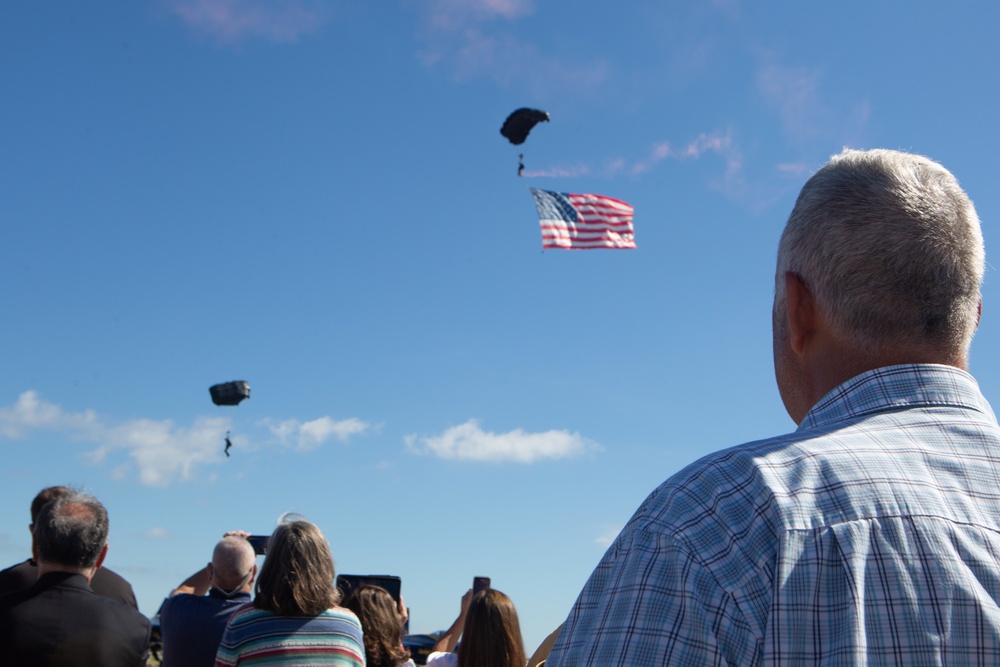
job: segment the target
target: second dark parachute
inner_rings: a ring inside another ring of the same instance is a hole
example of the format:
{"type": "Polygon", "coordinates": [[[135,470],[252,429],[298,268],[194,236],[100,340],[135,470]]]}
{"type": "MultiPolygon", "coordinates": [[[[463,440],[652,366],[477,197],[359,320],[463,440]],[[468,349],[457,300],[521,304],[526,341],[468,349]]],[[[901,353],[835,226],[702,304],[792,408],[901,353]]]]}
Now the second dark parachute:
{"type": "Polygon", "coordinates": [[[511,144],[518,145],[524,143],[531,129],[540,122],[546,122],[550,120],[550,115],[543,110],[528,108],[519,108],[508,116],[500,130],[501,134],[509,140],[511,144]]]}

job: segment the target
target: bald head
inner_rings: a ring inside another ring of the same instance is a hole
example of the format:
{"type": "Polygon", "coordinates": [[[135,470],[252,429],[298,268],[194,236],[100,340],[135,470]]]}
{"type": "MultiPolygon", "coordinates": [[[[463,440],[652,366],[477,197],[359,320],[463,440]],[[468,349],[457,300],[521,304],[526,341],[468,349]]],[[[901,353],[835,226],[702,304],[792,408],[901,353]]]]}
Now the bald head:
{"type": "Polygon", "coordinates": [[[219,541],[214,550],[212,562],[214,587],[228,591],[248,586],[253,582],[252,573],[255,567],[256,556],[253,548],[245,538],[237,536],[228,536],[219,541]]]}

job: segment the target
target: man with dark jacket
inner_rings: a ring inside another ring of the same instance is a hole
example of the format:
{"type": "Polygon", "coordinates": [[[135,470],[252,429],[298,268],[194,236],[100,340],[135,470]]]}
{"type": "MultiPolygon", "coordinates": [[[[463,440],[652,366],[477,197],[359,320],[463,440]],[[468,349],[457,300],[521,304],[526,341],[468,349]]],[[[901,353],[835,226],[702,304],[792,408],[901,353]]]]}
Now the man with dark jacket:
{"type": "Polygon", "coordinates": [[[74,495],[57,499],[45,504],[36,520],[33,532],[33,554],[38,566],[38,580],[29,588],[0,595],[0,654],[5,664],[24,666],[45,665],[50,667],[125,666],[135,667],[145,665],[150,634],[150,621],[128,605],[95,594],[89,583],[107,555],[108,517],[104,506],[92,496],[74,495]]]}
{"type": "MultiPolygon", "coordinates": [[[[95,573],[91,586],[95,593],[125,603],[138,610],[137,602],[132,588],[128,581],[109,569],[102,567],[95,573]]],[[[38,578],[38,569],[34,559],[29,559],[0,571],[0,594],[24,589],[33,585],[38,578]]],[[[31,523],[28,530],[33,532],[34,525],[43,506],[56,498],[74,496],[76,491],[66,486],[52,486],[41,490],[32,501],[30,509],[31,523]]]]}

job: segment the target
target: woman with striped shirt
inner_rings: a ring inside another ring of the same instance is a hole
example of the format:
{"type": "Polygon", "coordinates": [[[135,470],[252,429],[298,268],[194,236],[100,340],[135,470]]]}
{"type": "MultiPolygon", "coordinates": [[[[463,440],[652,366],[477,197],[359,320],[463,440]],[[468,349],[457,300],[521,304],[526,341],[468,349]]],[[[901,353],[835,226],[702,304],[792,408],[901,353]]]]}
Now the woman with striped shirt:
{"type": "Polygon", "coordinates": [[[272,534],[264,564],[257,581],[254,600],[236,611],[227,625],[216,658],[216,667],[251,667],[261,665],[291,667],[328,665],[336,667],[365,667],[365,653],[361,624],[352,612],[337,605],[339,597],[334,584],[335,578],[334,564],[327,541],[317,526],[305,520],[282,523],[272,534]]]}

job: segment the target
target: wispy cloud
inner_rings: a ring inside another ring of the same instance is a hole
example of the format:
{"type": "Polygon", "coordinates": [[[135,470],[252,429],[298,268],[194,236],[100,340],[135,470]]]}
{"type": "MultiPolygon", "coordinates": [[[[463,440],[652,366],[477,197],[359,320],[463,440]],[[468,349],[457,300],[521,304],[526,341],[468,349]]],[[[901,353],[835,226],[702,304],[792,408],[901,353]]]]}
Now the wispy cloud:
{"type": "Polygon", "coordinates": [[[460,82],[487,77],[504,87],[517,86],[542,99],[561,94],[585,95],[608,81],[610,69],[606,61],[596,58],[586,62],[561,59],[547,54],[537,46],[508,31],[509,25],[532,15],[536,6],[533,0],[432,0],[418,4],[424,15],[423,47],[418,55],[426,66],[446,68],[460,82]]]}
{"type": "Polygon", "coordinates": [[[286,446],[291,446],[301,451],[314,449],[332,438],[345,443],[353,436],[363,434],[373,427],[370,424],[356,418],[351,418],[338,421],[325,416],[315,420],[304,422],[292,419],[282,421],[277,423],[265,422],[265,424],[280,443],[286,446]]]}
{"type": "Polygon", "coordinates": [[[724,132],[703,133],[686,144],[676,145],[666,141],[653,144],[649,149],[647,155],[639,159],[619,157],[604,161],[604,166],[595,168],[583,162],[569,167],[557,166],[523,171],[523,176],[542,178],[573,178],[585,175],[598,175],[610,178],[625,173],[635,176],[651,171],[661,162],[668,160],[682,162],[698,160],[707,155],[714,155],[724,160],[724,168],[720,175],[710,183],[710,187],[731,196],[740,196],[746,191],[743,157],[730,131],[724,132]]]}
{"type": "Polygon", "coordinates": [[[144,532],[144,538],[155,541],[162,541],[167,540],[171,537],[169,529],[161,527],[153,527],[144,532]]]}
{"type": "Polygon", "coordinates": [[[725,157],[727,161],[727,169],[741,169],[741,162],[730,132],[724,133],[703,133],[693,140],[682,146],[675,146],[668,142],[662,142],[652,145],[648,157],[635,163],[631,169],[632,173],[637,174],[647,172],[658,163],[669,158],[676,160],[696,160],[706,153],[713,153],[725,157]]]}
{"type": "Polygon", "coordinates": [[[587,165],[582,164],[566,167],[552,167],[536,170],[525,170],[522,175],[527,178],[533,177],[558,178],[575,178],[589,174],[591,170],[587,165]]]}
{"type": "Polygon", "coordinates": [[[458,29],[467,25],[471,22],[475,22],[500,18],[505,19],[512,19],[531,14],[534,10],[534,2],[530,0],[431,0],[425,4],[429,20],[434,27],[441,29],[458,29]]]}
{"type": "Polygon", "coordinates": [[[597,544],[606,547],[610,546],[622,530],[622,526],[608,528],[593,541],[597,544]]]}
{"type": "Polygon", "coordinates": [[[646,157],[634,162],[620,159],[611,163],[616,171],[627,170],[636,175],[647,173],[663,160],[688,161],[699,160],[708,153],[724,158],[725,165],[722,175],[713,181],[712,187],[730,196],[739,196],[746,191],[742,154],[732,135],[732,131],[722,132],[702,133],[694,139],[683,145],[677,145],[664,141],[652,145],[646,157]]]}
{"type": "Polygon", "coordinates": [[[407,436],[405,440],[407,447],[412,451],[445,459],[494,462],[534,463],[541,460],[570,458],[599,449],[599,445],[575,433],[563,430],[553,430],[536,433],[528,433],[521,429],[500,433],[484,431],[474,419],[462,424],[447,428],[441,435],[420,437],[413,435],[407,436]]]}
{"type": "MultiPolygon", "coordinates": [[[[102,419],[93,411],[67,412],[57,405],[44,400],[36,391],[25,391],[12,405],[0,407],[0,437],[11,439],[25,438],[37,431],[60,433],[70,439],[97,445],[83,454],[84,460],[93,465],[112,464],[110,475],[120,480],[136,474],[142,483],[151,486],[166,486],[173,482],[192,479],[199,468],[221,462],[224,458],[222,442],[231,428],[231,420],[223,417],[197,417],[190,426],[179,425],[170,420],[134,419],[115,424],[102,419]],[[126,462],[115,454],[125,452],[126,462]]],[[[284,420],[268,427],[273,440],[260,443],[239,434],[231,437],[236,450],[250,450],[271,444],[292,446],[300,450],[313,449],[334,438],[346,443],[352,436],[361,434],[372,428],[366,423],[354,418],[337,421],[327,416],[310,421],[284,420]]]]}
{"type": "Polygon", "coordinates": [[[827,125],[826,120],[830,114],[820,99],[820,72],[803,67],[792,67],[769,63],[761,66],[756,73],[756,83],[758,91],[766,101],[777,108],[785,132],[795,138],[810,138],[821,132],[827,125]]]}
{"type": "Polygon", "coordinates": [[[168,9],[194,30],[228,45],[255,38],[280,43],[295,43],[300,37],[316,31],[324,20],[318,4],[313,0],[164,0],[168,9]]]}
{"type": "Polygon", "coordinates": [[[777,165],[777,170],[782,174],[796,178],[800,178],[809,172],[810,167],[804,163],[799,162],[795,163],[782,163],[777,165]]]}

